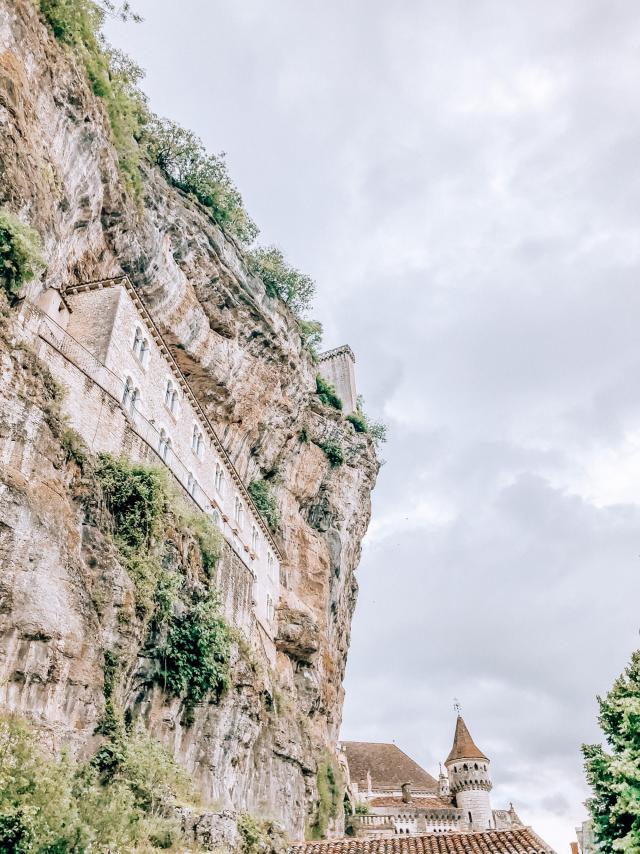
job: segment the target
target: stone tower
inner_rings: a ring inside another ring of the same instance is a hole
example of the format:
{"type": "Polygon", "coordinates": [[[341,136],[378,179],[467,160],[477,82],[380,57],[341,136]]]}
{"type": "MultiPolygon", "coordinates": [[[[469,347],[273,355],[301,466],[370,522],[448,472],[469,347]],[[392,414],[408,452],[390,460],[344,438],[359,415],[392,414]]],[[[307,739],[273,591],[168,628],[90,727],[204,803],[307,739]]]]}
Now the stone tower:
{"type": "Polygon", "coordinates": [[[490,828],[494,826],[490,797],[492,786],[489,770],[490,762],[475,744],[462,718],[458,713],[453,745],[445,764],[448,774],[451,794],[455,797],[456,804],[463,812],[463,817],[469,824],[470,829],[480,831],[490,828]]]}

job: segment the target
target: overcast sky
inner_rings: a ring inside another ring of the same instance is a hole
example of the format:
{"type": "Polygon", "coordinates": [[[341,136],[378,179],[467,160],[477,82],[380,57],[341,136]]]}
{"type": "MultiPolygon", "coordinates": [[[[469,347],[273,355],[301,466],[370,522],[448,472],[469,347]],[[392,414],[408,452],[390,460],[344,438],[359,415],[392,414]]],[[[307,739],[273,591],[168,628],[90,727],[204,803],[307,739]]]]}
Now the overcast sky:
{"type": "Polygon", "coordinates": [[[493,761],[494,807],[513,801],[524,820],[564,854],[576,825],[585,815],[580,742],[597,739],[595,694],[606,691],[638,643],[640,578],[640,98],[640,16],[636,0],[399,0],[137,0],[145,24],[109,25],[109,35],[147,70],[145,88],[156,111],[196,130],[212,151],[227,151],[229,167],[266,242],[276,242],[319,286],[314,314],[325,324],[327,347],[349,342],[356,353],[358,383],[370,413],[387,421],[391,433],[374,501],[374,515],[358,575],[361,587],[348,670],[343,737],[395,742],[433,772],[449,750],[454,721],[452,698],[459,697],[471,732],[493,761]]]}

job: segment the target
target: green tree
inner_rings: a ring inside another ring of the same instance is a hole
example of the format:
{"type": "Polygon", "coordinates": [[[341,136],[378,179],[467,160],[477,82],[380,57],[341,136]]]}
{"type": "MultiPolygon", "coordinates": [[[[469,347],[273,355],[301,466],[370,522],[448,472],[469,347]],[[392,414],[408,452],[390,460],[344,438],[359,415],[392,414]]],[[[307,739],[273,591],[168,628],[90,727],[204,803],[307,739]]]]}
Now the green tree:
{"type": "Polygon", "coordinates": [[[247,253],[247,260],[250,272],[262,279],[268,294],[283,301],[298,318],[309,310],[315,291],[315,283],[311,277],[302,273],[286,261],[281,250],[274,246],[257,248],[247,253]]]}
{"type": "Polygon", "coordinates": [[[633,653],[630,664],[616,681],[608,694],[603,698],[598,697],[599,709],[599,723],[606,739],[608,750],[599,745],[583,745],[586,775],[594,795],[586,802],[593,820],[595,837],[600,850],[605,854],[621,851],[631,854],[639,854],[640,850],[640,650],[633,653]]]}
{"type": "Polygon", "coordinates": [[[208,154],[201,140],[192,132],[183,128],[175,122],[153,116],[145,129],[144,143],[147,153],[152,162],[159,166],[166,176],[176,187],[194,196],[211,211],[213,218],[245,245],[249,245],[258,234],[258,229],[247,213],[240,193],[232,181],[228,171],[224,152],[218,155],[208,154]]]}
{"type": "Polygon", "coordinates": [[[0,285],[11,300],[17,297],[23,284],[33,279],[44,264],[41,252],[41,243],[39,233],[24,224],[16,217],[5,209],[0,209],[0,285]]]}

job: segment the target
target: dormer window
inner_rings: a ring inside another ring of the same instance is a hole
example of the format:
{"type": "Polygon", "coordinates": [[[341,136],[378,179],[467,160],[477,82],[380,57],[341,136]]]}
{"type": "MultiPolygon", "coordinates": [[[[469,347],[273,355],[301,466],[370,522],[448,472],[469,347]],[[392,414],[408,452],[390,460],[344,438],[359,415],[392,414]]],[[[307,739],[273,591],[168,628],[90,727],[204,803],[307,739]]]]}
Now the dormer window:
{"type": "Polygon", "coordinates": [[[204,446],[204,442],[203,435],[199,427],[194,423],[192,434],[192,440],[191,447],[193,452],[201,459],[203,451],[204,446]]]}

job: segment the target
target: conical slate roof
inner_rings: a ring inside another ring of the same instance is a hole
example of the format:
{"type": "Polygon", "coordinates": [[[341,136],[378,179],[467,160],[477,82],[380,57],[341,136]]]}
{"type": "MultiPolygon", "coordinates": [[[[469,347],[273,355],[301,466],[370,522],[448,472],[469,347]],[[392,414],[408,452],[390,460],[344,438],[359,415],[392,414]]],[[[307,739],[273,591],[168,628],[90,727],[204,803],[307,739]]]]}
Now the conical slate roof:
{"type": "Polygon", "coordinates": [[[461,759],[480,759],[489,761],[487,757],[481,752],[474,742],[462,717],[458,714],[456,725],[453,745],[445,763],[461,759]]]}

